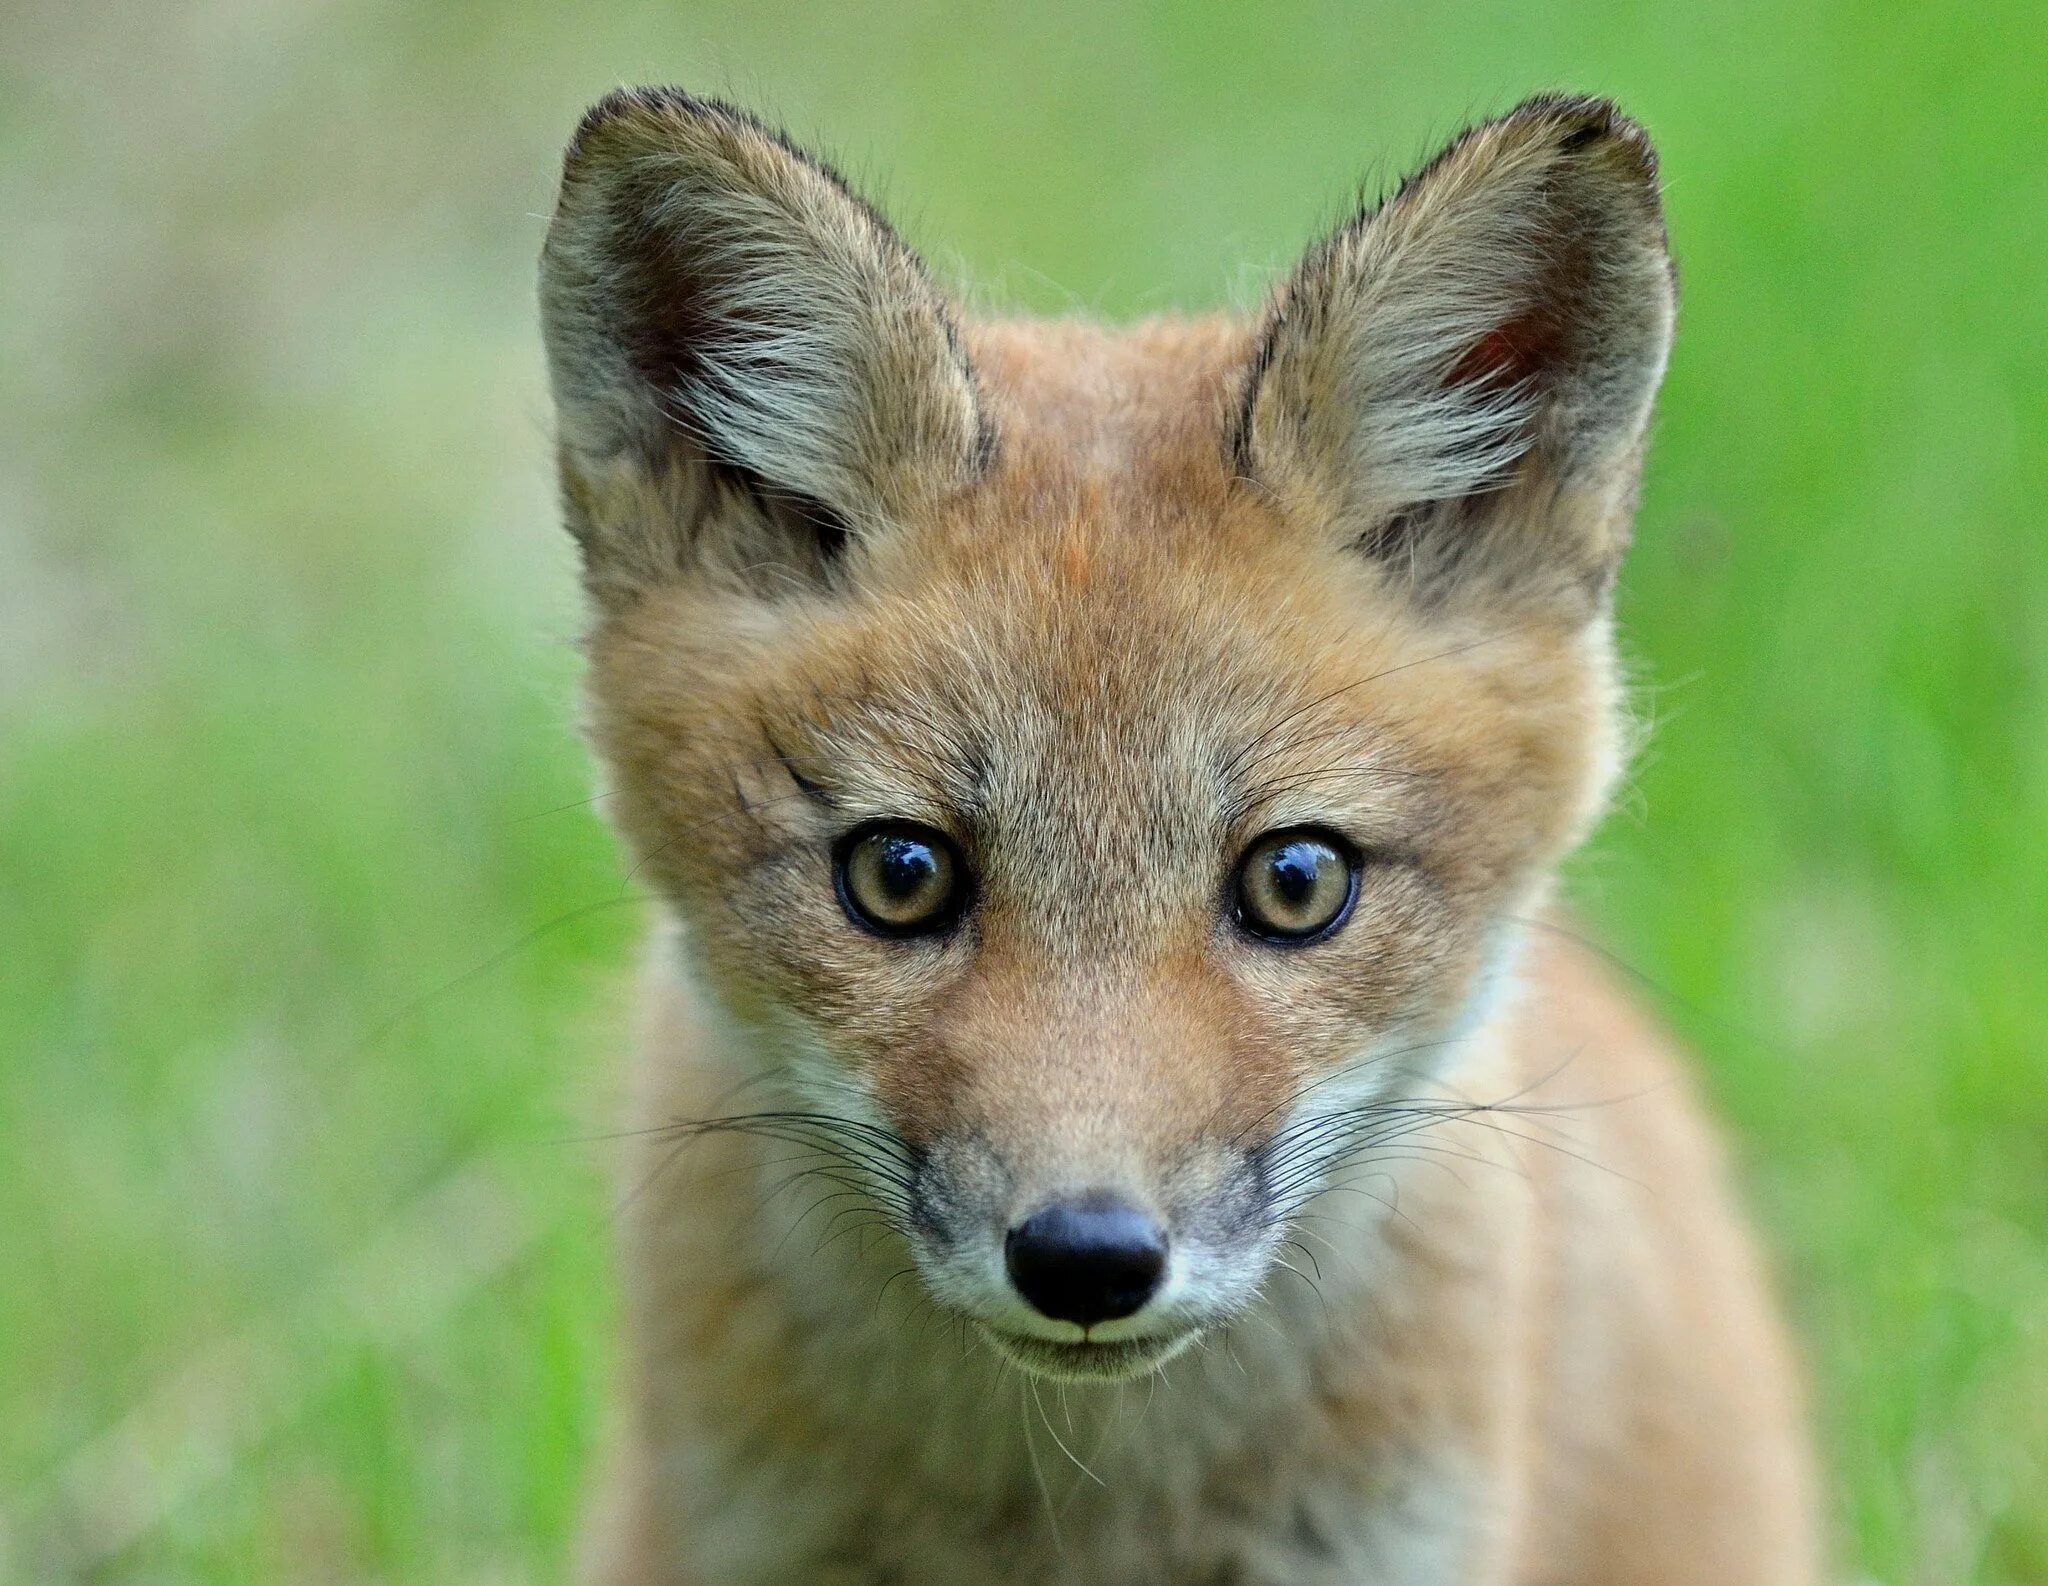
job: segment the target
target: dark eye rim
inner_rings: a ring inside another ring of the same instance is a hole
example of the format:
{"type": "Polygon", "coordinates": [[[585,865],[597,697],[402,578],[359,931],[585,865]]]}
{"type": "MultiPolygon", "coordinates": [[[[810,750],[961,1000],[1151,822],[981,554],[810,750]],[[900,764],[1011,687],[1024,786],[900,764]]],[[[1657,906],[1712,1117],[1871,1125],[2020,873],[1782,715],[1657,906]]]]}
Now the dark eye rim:
{"type": "Polygon", "coordinates": [[[912,820],[888,818],[864,822],[841,835],[831,849],[834,892],[843,912],[854,925],[871,935],[888,940],[904,940],[946,934],[957,924],[971,900],[972,887],[967,864],[958,844],[943,831],[912,820]],[[889,836],[909,838],[946,853],[952,867],[953,884],[944,902],[931,913],[903,924],[884,920],[868,912],[853,894],[847,880],[848,860],[857,848],[871,839],[889,836]]]}
{"type": "Polygon", "coordinates": [[[1360,889],[1364,858],[1357,844],[1330,828],[1314,825],[1280,827],[1260,834],[1247,843],[1232,874],[1229,891],[1231,920],[1243,934],[1263,944],[1290,949],[1308,947],[1326,940],[1342,929],[1352,915],[1360,889]],[[1302,840],[1318,842],[1337,854],[1346,867],[1346,892],[1330,919],[1306,931],[1294,932],[1275,929],[1256,919],[1246,907],[1244,884],[1247,870],[1256,855],[1271,846],[1302,840]]]}

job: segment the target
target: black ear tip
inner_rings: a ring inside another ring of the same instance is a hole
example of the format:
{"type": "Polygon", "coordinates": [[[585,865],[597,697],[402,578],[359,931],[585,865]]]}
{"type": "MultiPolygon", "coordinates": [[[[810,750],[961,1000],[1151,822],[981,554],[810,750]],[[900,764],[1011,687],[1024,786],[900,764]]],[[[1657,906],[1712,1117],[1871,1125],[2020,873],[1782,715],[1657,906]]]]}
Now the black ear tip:
{"type": "Polygon", "coordinates": [[[1560,152],[1568,154],[1576,153],[1608,134],[1608,127],[1603,124],[1581,124],[1568,130],[1558,144],[1560,152]]]}
{"type": "Polygon", "coordinates": [[[1607,155],[1642,181],[1655,182],[1658,164],[1653,144],[1641,124],[1625,113],[1615,101],[1595,95],[1545,94],[1524,101],[1502,119],[1506,124],[1523,126],[1539,136],[1554,140],[1554,147],[1561,156],[1607,155]]]}
{"type": "Polygon", "coordinates": [[[572,166],[589,153],[591,144],[607,130],[620,123],[640,118],[673,98],[688,99],[679,89],[655,87],[621,87],[610,92],[585,112],[569,142],[566,158],[572,166]]]}
{"type": "Polygon", "coordinates": [[[658,138],[664,127],[672,129],[687,122],[715,122],[766,132],[754,118],[722,101],[696,95],[674,85],[627,86],[611,91],[584,113],[570,140],[565,155],[565,167],[574,171],[608,138],[640,134],[658,138]]]}

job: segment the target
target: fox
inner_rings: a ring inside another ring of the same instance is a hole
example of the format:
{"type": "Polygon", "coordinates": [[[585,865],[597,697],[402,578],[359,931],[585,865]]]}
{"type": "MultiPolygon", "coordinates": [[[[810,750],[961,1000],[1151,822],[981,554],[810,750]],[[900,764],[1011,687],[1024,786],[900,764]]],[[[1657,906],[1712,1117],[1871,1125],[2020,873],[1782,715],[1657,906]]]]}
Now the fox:
{"type": "Polygon", "coordinates": [[[968,315],[894,229],[829,166],[741,108],[673,88],[631,88],[597,103],[570,141],[538,272],[562,504],[587,593],[584,720],[622,845],[653,903],[623,1153],[621,1355],[579,1578],[599,1586],[1809,1586],[1821,1571],[1816,1456],[1790,1332],[1694,1072],[1555,904],[1557,868],[1603,811],[1631,743],[1611,602],[1674,324],[1674,277],[1650,139],[1608,100],[1545,94],[1476,126],[1315,244],[1254,311],[1104,323],[968,315]]]}

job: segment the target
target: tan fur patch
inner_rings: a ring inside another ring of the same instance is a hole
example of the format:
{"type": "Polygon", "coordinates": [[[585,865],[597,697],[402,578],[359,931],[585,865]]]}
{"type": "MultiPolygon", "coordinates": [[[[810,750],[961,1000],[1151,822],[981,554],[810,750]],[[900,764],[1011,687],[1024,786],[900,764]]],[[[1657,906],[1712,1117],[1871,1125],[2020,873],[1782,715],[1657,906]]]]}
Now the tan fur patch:
{"type": "Polygon", "coordinates": [[[543,274],[564,428],[563,490],[595,593],[588,718],[620,831],[673,928],[654,960],[637,1111],[644,1188],[629,1212],[628,1412],[592,1578],[621,1586],[850,1582],[1514,1586],[1811,1581],[1810,1479],[1794,1374],[1706,1127],[1662,1042],[1552,938],[1542,901],[1556,865],[1598,814],[1618,761],[1618,693],[1605,603],[1671,316],[1649,145],[1609,105],[1545,99],[1479,131],[1311,255],[1262,320],[960,325],[888,229],[827,174],[738,113],[675,95],[629,95],[585,128],[543,274]],[[1148,1221],[1166,1254],[1156,1288],[1105,1321],[1035,1311],[1005,1271],[1009,1237],[1036,1211],[1099,1198],[1148,1221]],[[963,877],[956,904],[924,935],[878,931],[845,893],[848,846],[875,832],[915,832],[963,877]],[[1238,877],[1260,841],[1312,833],[1356,884],[1328,931],[1289,941],[1248,919],[1238,877]],[[989,1350],[1080,1379],[1104,1361],[1155,1365],[1164,1408],[1130,1428],[1115,1387],[1072,1387],[1065,1427],[1105,1478],[1054,1494],[1031,1394],[989,1350]],[[695,427],[664,428],[662,368],[695,427]],[[615,206],[655,227],[649,254],[615,206]]]}

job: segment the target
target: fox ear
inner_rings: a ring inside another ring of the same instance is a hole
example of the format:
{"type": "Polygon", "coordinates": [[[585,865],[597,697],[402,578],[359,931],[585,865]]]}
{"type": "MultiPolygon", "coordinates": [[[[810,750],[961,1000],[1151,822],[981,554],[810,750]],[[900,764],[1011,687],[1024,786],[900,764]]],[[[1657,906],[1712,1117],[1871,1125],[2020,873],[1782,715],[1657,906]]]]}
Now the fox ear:
{"type": "Polygon", "coordinates": [[[827,575],[839,549],[918,503],[968,481],[984,464],[992,439],[947,307],[913,252],[837,178],[742,112],[671,89],[618,91],[589,112],[572,141],[540,268],[540,305],[556,402],[566,515],[584,550],[588,583],[603,598],[707,568],[743,585],[827,575]]]}
{"type": "Polygon", "coordinates": [[[1540,97],[1460,137],[1375,211],[1364,212],[1315,248],[1279,291],[1263,325],[1233,439],[1239,471],[1266,487],[1285,509],[1382,561],[1429,603],[1464,596],[1562,601],[1574,612],[1596,609],[1626,543],[1641,445],[1669,348],[1674,293],[1650,142],[1607,101],[1540,97]]]}

